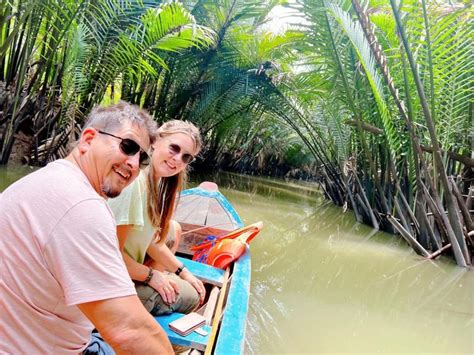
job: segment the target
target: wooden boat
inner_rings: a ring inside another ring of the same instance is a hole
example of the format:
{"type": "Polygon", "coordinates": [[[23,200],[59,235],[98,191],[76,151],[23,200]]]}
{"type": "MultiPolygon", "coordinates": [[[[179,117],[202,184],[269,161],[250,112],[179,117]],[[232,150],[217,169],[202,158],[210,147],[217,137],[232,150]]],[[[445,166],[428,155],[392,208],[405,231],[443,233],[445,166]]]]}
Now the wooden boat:
{"type": "Polygon", "coordinates": [[[189,248],[200,242],[208,235],[223,236],[243,226],[241,219],[228,200],[219,192],[216,184],[205,182],[196,188],[185,190],[181,194],[174,218],[181,224],[183,232],[177,256],[192,273],[205,283],[207,292],[206,299],[203,306],[197,311],[206,317],[206,324],[202,328],[207,334],[203,335],[193,332],[184,338],[169,329],[169,323],[184,316],[176,312],[170,315],[155,317],[167,333],[172,344],[190,347],[189,354],[239,354],[243,353],[250,286],[251,261],[248,247],[241,257],[225,270],[220,269],[190,260],[193,253],[189,248]]]}

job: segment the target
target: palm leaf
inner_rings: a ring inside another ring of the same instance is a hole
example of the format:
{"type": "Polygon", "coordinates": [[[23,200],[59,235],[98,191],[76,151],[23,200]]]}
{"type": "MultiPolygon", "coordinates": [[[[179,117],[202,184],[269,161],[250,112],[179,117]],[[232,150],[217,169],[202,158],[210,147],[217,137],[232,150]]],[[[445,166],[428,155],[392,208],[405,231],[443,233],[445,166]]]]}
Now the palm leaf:
{"type": "Polygon", "coordinates": [[[389,108],[385,99],[385,95],[383,87],[383,81],[377,70],[375,60],[372,55],[371,50],[363,31],[358,22],[352,21],[348,12],[343,11],[339,6],[332,4],[330,8],[335,18],[340,24],[343,29],[350,40],[365,71],[367,79],[371,88],[378,110],[390,150],[394,158],[399,157],[402,152],[400,141],[400,133],[396,128],[391,117],[389,108]]]}

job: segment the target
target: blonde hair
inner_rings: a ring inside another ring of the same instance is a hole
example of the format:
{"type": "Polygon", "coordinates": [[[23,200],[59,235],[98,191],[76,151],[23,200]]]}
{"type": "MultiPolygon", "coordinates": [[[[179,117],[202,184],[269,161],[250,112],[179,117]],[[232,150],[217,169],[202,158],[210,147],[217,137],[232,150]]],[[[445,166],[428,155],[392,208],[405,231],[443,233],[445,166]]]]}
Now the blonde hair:
{"type": "MultiPolygon", "coordinates": [[[[188,166],[181,172],[173,176],[160,178],[158,183],[155,182],[155,174],[152,163],[147,172],[147,212],[150,220],[153,226],[157,231],[154,239],[155,243],[161,244],[165,242],[168,233],[170,221],[173,214],[178,194],[187,180],[187,174],[188,166]]],[[[194,151],[197,155],[201,149],[202,144],[201,137],[199,130],[195,125],[187,121],[175,120],[171,120],[163,124],[157,131],[157,140],[178,133],[182,133],[188,135],[194,142],[194,151]]]]}

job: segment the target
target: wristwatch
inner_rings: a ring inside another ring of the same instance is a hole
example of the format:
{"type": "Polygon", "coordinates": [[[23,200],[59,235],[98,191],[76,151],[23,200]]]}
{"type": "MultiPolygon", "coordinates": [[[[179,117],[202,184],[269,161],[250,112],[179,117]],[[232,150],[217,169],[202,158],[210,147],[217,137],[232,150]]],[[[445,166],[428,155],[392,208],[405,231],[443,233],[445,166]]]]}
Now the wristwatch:
{"type": "Polygon", "coordinates": [[[153,277],[153,268],[151,267],[149,267],[149,272],[147,277],[143,282],[144,285],[148,285],[148,284],[151,280],[153,277]]]}
{"type": "Polygon", "coordinates": [[[180,266],[179,266],[175,272],[176,275],[179,276],[185,267],[185,265],[183,264],[180,266]]]}

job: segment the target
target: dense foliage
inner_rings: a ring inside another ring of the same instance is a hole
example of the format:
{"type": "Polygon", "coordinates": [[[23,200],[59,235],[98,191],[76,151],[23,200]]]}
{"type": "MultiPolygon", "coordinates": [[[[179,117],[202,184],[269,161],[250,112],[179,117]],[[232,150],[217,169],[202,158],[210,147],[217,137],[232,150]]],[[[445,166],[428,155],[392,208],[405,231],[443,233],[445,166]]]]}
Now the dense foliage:
{"type": "Polygon", "coordinates": [[[202,160],[207,164],[260,173],[281,174],[290,171],[317,176],[327,197],[337,204],[352,207],[358,220],[379,228],[400,233],[421,255],[430,256],[433,251],[450,249],[459,265],[465,266],[471,262],[473,225],[471,220],[474,161],[472,155],[473,123],[473,74],[472,9],[468,2],[372,0],[368,2],[311,0],[207,0],[187,1],[113,0],[103,1],[1,0],[0,15],[0,162],[6,164],[22,142],[28,162],[40,165],[65,154],[67,143],[75,139],[85,116],[94,104],[120,98],[144,106],[161,122],[173,118],[192,120],[202,129],[207,144],[202,160]],[[288,17],[279,20],[288,23],[285,31],[272,32],[272,10],[283,8],[288,17]]]}

